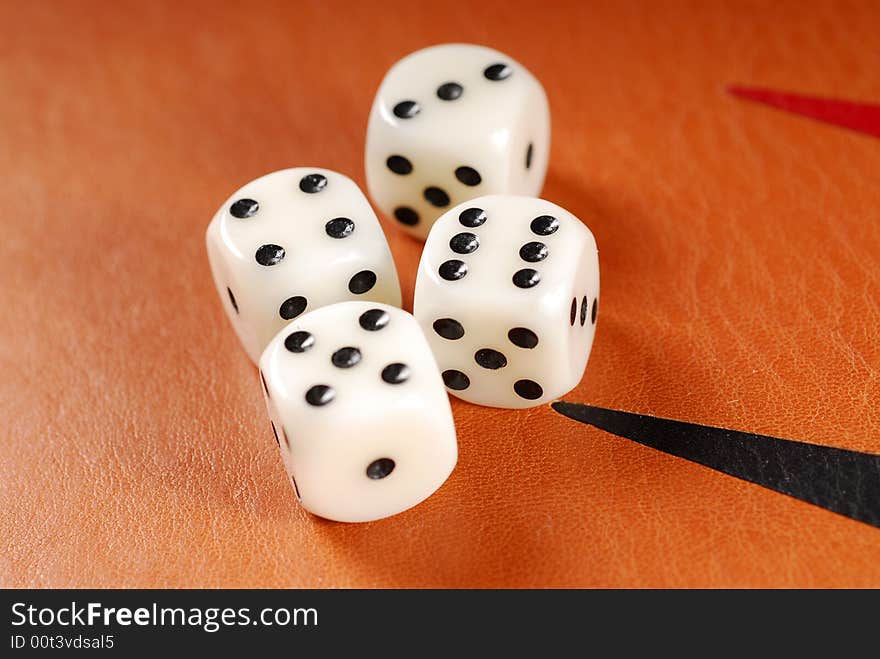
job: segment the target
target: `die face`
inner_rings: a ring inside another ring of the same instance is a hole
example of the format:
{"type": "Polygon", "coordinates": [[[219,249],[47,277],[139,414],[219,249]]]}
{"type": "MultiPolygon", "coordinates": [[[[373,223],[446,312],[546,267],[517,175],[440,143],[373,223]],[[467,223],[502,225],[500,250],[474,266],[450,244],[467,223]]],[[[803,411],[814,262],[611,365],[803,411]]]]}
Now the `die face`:
{"type": "Polygon", "coordinates": [[[348,302],[327,306],[299,317],[274,338],[260,359],[260,369],[272,424],[276,428],[285,465],[304,508],[317,515],[339,521],[357,522],[383,518],[414,506],[434,492],[448,477],[457,461],[457,445],[449,401],[434,358],[419,325],[410,314],[389,305],[361,302],[348,302]]]}
{"type": "Polygon", "coordinates": [[[233,194],[217,212],[207,230],[206,239],[209,258],[217,289],[231,322],[252,360],[256,361],[269,340],[288,322],[304,312],[347,299],[365,299],[399,305],[401,300],[397,274],[387,242],[377,219],[365,197],[355,183],[341,174],[320,168],[294,168],[271,173],[247,184],[233,194]]]}
{"type": "Polygon", "coordinates": [[[536,198],[499,195],[478,198],[457,206],[438,219],[429,235],[419,268],[415,292],[414,313],[427,336],[451,394],[481,405],[515,408],[529,407],[550,401],[572,389],[581,379],[589,355],[595,330],[591,309],[599,291],[598,259],[594,237],[578,218],[555,204],[536,198]],[[581,299],[588,298],[585,323],[580,325],[581,299]],[[574,324],[570,323],[572,300],[577,299],[574,324]]]}
{"type": "Polygon", "coordinates": [[[525,67],[503,53],[485,47],[465,44],[446,44],[415,52],[394,65],[381,84],[370,115],[365,160],[368,189],[376,204],[405,230],[424,240],[434,220],[450,207],[471,198],[492,193],[538,194],[543,184],[549,154],[550,134],[549,109],[543,87],[525,67]]]}
{"type": "Polygon", "coordinates": [[[598,319],[599,295],[599,272],[598,255],[594,244],[585,246],[570,293],[567,321],[569,341],[568,346],[568,375],[566,383],[556,395],[557,397],[566,393],[576,386],[583,376],[591,351],[598,319]]]}

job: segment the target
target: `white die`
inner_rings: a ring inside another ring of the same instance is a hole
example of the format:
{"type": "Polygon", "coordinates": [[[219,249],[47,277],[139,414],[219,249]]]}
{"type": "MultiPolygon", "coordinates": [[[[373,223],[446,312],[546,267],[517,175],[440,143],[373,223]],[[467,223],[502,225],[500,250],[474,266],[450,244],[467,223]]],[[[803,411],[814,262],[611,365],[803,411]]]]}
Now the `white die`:
{"type": "Polygon", "coordinates": [[[550,121],[547,97],[539,81],[523,66],[503,53],[486,47],[464,44],[445,44],[418,51],[397,62],[385,76],[375,98],[368,125],[365,160],[367,188],[376,205],[408,232],[424,241],[435,219],[452,205],[481,195],[502,193],[538,196],[546,173],[550,144],[550,121]]]}
{"type": "Polygon", "coordinates": [[[450,392],[464,399],[482,405],[512,408],[530,407],[553,400],[574,388],[582,377],[593,342],[599,293],[598,253],[593,235],[575,216],[551,202],[535,198],[497,195],[477,198],[453,208],[438,219],[429,235],[420,263],[415,291],[414,314],[425,331],[450,392]]]}
{"type": "Polygon", "coordinates": [[[215,214],[206,232],[207,251],[216,287],[233,326],[251,359],[256,362],[264,348],[275,334],[292,319],[305,311],[348,299],[363,299],[401,306],[401,293],[395,266],[386,240],[375,214],[358,186],[345,175],[321,168],[292,168],[268,174],[248,183],[233,194],[215,214]]]}
{"type": "Polygon", "coordinates": [[[410,314],[393,306],[364,302],[342,302],[304,314],[279,333],[266,348],[259,363],[266,402],[287,471],[302,505],[313,514],[338,521],[359,522],[390,516],[411,507],[428,497],[447,479],[457,460],[457,442],[449,401],[435,361],[420,326],[410,314]]]}

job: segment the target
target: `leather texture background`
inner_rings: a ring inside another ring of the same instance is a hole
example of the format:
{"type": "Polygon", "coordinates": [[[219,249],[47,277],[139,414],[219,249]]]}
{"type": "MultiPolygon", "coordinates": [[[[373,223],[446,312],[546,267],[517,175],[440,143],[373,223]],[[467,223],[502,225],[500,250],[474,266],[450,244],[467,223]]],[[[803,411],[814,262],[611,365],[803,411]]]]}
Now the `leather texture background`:
{"type": "MultiPolygon", "coordinates": [[[[880,453],[880,140],[735,99],[724,85],[738,83],[862,101],[880,102],[880,8],[874,2],[479,2],[141,3],[1,3],[0,18],[9,28],[0,44],[0,186],[3,202],[0,245],[0,585],[103,587],[588,587],[880,587],[880,530],[566,419],[545,406],[522,412],[484,408],[453,400],[460,440],[460,463],[448,482],[426,503],[388,520],[352,526],[312,518],[299,507],[284,474],[263,405],[257,373],[236,342],[212,287],[204,246],[204,227],[230,191],[265,172],[296,165],[326,166],[364,183],[362,153],[371,99],[386,69],[404,54],[433,43],[461,41],[490,45],[517,57],[544,82],[554,122],[551,161],[544,196],[580,216],[594,232],[600,249],[602,293],[596,342],[584,380],[565,400],[871,452],[880,453]]],[[[409,304],[421,247],[386,223],[409,304]]]]}

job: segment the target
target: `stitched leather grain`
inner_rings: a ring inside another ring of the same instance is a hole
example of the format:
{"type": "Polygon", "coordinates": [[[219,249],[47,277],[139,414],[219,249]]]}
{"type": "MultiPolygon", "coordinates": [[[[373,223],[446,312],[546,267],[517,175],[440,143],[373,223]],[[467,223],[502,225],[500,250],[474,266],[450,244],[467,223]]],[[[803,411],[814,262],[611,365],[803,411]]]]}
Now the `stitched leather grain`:
{"type": "MultiPolygon", "coordinates": [[[[880,222],[877,191],[878,140],[738,100],[724,93],[724,85],[738,83],[869,102],[880,102],[880,51],[868,48],[880,30],[880,13],[873,3],[476,3],[289,3],[257,5],[81,2],[0,6],[8,31],[0,45],[0,188],[2,195],[0,354],[0,584],[7,586],[722,586],[880,586],[879,530],[569,420],[546,407],[510,412],[455,402],[461,461],[447,484],[423,505],[386,521],[348,526],[310,518],[294,501],[265,415],[256,372],[242,353],[215,297],[204,252],[203,229],[228,192],[266,171],[308,163],[338,169],[363,184],[362,151],[371,98],[386,68],[407,52],[443,40],[484,43],[515,55],[543,81],[551,101],[554,135],[545,196],[583,218],[598,238],[603,284],[597,336],[585,379],[567,400],[880,454],[880,222]]],[[[387,226],[409,302],[420,246],[387,226]]]]}

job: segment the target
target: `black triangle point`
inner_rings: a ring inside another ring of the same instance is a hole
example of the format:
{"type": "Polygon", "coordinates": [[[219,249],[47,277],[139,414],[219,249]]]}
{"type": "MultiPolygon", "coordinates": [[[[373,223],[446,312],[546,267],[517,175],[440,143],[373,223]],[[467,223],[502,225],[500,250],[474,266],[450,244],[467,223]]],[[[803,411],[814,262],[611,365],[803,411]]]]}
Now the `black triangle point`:
{"type": "Polygon", "coordinates": [[[694,462],[876,527],[880,528],[880,455],[866,453],[632,413],[560,401],[551,404],[553,409],[564,416],[638,443],[694,462]]]}

